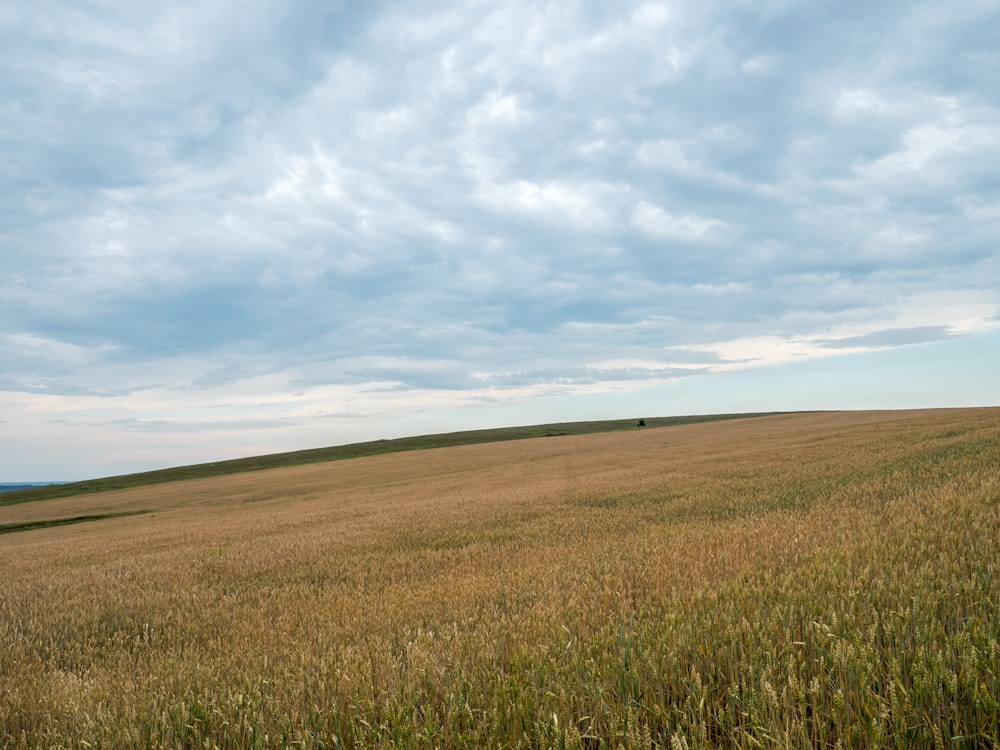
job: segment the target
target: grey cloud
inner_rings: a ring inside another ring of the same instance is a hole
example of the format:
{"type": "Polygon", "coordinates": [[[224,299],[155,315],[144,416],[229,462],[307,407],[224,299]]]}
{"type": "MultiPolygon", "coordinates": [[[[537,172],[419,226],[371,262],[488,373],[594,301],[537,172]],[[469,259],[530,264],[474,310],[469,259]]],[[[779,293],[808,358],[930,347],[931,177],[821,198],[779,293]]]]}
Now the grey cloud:
{"type": "Polygon", "coordinates": [[[952,334],[946,326],[922,326],[920,327],[890,329],[875,331],[866,335],[823,340],[817,342],[827,348],[835,349],[865,347],[890,347],[932,342],[949,338],[952,334]]]}

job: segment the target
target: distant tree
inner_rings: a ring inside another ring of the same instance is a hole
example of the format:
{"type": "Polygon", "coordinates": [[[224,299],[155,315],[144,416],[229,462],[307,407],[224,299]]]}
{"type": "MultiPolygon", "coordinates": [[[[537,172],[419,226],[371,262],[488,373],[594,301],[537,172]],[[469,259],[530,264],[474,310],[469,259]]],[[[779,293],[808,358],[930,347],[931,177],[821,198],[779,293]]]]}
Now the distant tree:
{"type": "Polygon", "coordinates": [[[639,419],[638,422],[637,426],[639,427],[643,427],[647,425],[645,425],[645,420],[643,419],[639,419]]]}

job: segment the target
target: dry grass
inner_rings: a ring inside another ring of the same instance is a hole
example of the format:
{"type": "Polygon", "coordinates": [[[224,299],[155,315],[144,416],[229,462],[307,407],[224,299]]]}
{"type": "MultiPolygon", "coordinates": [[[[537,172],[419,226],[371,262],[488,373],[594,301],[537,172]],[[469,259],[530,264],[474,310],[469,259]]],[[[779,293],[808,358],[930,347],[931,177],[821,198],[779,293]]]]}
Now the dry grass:
{"type": "Polygon", "coordinates": [[[0,550],[0,745],[11,747],[636,747],[995,747],[1000,718],[1000,409],[801,415],[419,451],[185,482],[0,508],[0,525],[149,509],[149,514],[3,535],[0,550]]]}

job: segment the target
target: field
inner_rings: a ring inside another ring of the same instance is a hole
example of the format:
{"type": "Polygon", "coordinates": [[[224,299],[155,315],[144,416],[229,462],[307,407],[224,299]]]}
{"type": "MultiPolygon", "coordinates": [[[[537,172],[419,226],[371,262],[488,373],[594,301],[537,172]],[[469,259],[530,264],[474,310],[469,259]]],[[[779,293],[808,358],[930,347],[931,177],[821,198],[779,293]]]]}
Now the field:
{"type": "Polygon", "coordinates": [[[0,506],[0,694],[0,747],[78,747],[762,748],[1000,748],[1000,409],[783,415],[443,447],[189,479],[0,506]]]}

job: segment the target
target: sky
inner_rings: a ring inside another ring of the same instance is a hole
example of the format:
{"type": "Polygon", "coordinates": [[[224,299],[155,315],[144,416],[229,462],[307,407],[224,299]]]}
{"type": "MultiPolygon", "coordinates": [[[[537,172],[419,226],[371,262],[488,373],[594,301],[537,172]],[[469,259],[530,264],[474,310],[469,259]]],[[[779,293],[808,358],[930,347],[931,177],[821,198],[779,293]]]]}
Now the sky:
{"type": "Polygon", "coordinates": [[[137,3],[130,0],[6,0],[0,11],[0,482],[73,480],[280,451],[443,431],[574,420],[803,409],[894,409],[1000,405],[1000,6],[994,1],[740,1],[261,0],[137,3]]]}

